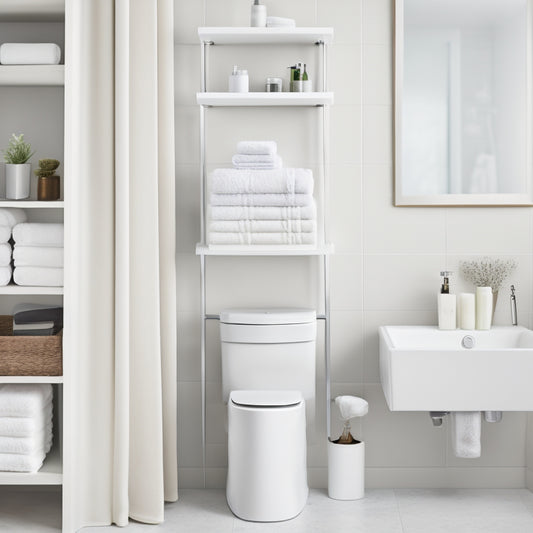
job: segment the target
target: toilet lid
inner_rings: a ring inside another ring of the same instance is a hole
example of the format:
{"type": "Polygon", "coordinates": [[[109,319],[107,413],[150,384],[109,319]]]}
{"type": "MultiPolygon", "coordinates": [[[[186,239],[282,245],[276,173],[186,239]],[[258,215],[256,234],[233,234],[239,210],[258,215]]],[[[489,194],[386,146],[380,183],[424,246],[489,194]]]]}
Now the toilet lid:
{"type": "Polygon", "coordinates": [[[286,391],[282,390],[278,391],[272,390],[264,391],[240,390],[238,391],[232,391],[230,395],[230,400],[236,405],[256,407],[284,407],[298,404],[304,400],[300,391],[286,391]]]}

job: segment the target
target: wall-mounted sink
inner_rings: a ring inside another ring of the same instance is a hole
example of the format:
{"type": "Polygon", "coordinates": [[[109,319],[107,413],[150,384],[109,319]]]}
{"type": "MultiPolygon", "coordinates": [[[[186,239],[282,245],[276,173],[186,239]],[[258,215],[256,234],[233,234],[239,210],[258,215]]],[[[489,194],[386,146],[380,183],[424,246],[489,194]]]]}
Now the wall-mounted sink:
{"type": "Polygon", "coordinates": [[[389,408],[393,411],[533,411],[533,331],[523,327],[494,327],[488,331],[443,331],[434,326],[381,326],[379,330],[380,356],[380,371],[382,386],[389,408]]]}

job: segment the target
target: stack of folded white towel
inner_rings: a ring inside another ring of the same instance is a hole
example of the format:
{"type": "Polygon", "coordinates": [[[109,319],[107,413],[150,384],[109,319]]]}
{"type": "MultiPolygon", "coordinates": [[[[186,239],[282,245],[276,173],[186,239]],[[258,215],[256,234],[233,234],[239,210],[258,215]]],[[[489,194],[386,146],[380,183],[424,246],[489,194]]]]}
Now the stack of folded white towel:
{"type": "Polygon", "coordinates": [[[63,264],[64,226],[60,223],[20,223],[13,228],[13,239],[15,243],[13,252],[14,266],[14,281],[17,285],[30,286],[63,286],[63,264]]]}
{"type": "Polygon", "coordinates": [[[53,397],[52,386],[48,384],[0,384],[0,471],[21,472],[35,472],[40,469],[46,456],[52,446],[52,427],[53,397]]]}
{"type": "Polygon", "coordinates": [[[11,264],[12,258],[12,248],[10,242],[13,227],[17,224],[25,222],[27,220],[27,216],[24,210],[17,208],[0,208],[0,286],[4,286],[10,283],[12,272],[11,264]]]}
{"type": "Polygon", "coordinates": [[[242,141],[237,144],[237,154],[233,155],[232,160],[234,168],[241,169],[259,169],[266,170],[283,168],[282,158],[277,153],[277,144],[273,141],[242,141]]]}
{"type": "MultiPolygon", "coordinates": [[[[317,226],[316,221],[316,206],[313,196],[314,181],[311,170],[299,168],[249,169],[233,169],[221,168],[214,171],[211,176],[211,193],[210,198],[208,243],[215,245],[316,245],[317,226]]],[[[276,152],[276,143],[272,141],[249,142],[239,143],[239,151],[246,150],[249,155],[266,156],[276,152]]]]}

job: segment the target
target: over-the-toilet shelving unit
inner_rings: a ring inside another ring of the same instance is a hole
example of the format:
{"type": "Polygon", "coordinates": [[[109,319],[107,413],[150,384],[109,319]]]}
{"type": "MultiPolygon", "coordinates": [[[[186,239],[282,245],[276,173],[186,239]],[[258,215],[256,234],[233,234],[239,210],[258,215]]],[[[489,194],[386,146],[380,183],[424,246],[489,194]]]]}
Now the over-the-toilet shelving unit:
{"type": "Polygon", "coordinates": [[[328,436],[330,432],[330,333],[329,258],[334,246],[328,242],[326,218],[328,163],[328,108],[334,101],[333,93],[327,91],[327,45],[333,40],[333,28],[262,28],[240,27],[199,27],[198,32],[201,45],[201,92],[197,93],[197,103],[200,107],[201,241],[196,247],[196,253],[200,258],[201,282],[201,375],[202,397],[202,443],[204,482],[205,487],[206,460],[206,321],[219,319],[219,315],[211,315],[206,313],[206,256],[314,256],[322,260],[324,314],[316,316],[325,324],[324,346],[326,381],[326,428],[328,436]],[[206,133],[206,110],[210,108],[225,107],[283,107],[296,108],[316,108],[321,116],[321,132],[322,152],[321,156],[322,186],[319,195],[318,241],[316,246],[304,245],[211,245],[207,243],[207,226],[206,222],[207,204],[206,133]],[[291,92],[269,93],[263,92],[234,93],[209,91],[207,80],[208,50],[215,45],[311,45],[320,47],[319,59],[322,76],[321,91],[301,93],[291,92]]]}
{"type": "MultiPolygon", "coordinates": [[[[54,398],[58,417],[53,420],[59,427],[59,433],[55,435],[52,449],[47,456],[41,469],[35,473],[0,472],[0,485],[53,485],[62,486],[64,482],[63,477],[63,447],[67,444],[64,438],[62,386],[65,380],[64,376],[0,376],[0,384],[9,383],[51,383],[57,388],[54,398]]],[[[38,92],[40,87],[54,87],[62,91],[65,83],[65,65],[0,65],[0,98],[2,98],[2,88],[9,87],[33,88],[38,92]]],[[[62,23],[65,19],[65,0],[0,0],[0,23],[62,23]]],[[[63,200],[48,202],[38,201],[34,198],[18,201],[0,199],[0,207],[14,207],[26,209],[30,220],[63,220],[64,206],[63,200]]],[[[0,288],[0,296],[12,298],[14,302],[27,300],[32,296],[51,296],[61,298],[64,293],[64,287],[30,287],[11,284],[0,288]]],[[[65,525],[66,508],[62,507],[63,523],[65,525]]],[[[61,123],[65,120],[63,114],[56,119],[61,123]]],[[[38,139],[30,139],[33,145],[38,144],[38,139]]],[[[36,112],[35,120],[39,121],[39,116],[36,112]]],[[[62,41],[62,36],[57,37],[62,41]]]]}

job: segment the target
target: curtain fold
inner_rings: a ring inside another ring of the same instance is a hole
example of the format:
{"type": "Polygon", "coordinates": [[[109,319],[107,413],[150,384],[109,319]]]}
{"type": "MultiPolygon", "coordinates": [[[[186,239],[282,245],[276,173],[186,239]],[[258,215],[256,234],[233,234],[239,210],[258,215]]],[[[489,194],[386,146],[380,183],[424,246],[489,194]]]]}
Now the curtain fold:
{"type": "Polygon", "coordinates": [[[66,308],[74,310],[69,325],[65,319],[65,353],[76,356],[66,365],[65,397],[70,403],[65,422],[82,441],[79,449],[68,450],[65,459],[65,497],[72,512],[72,530],[86,525],[127,524],[129,517],[148,523],[158,523],[164,520],[164,502],[177,500],[176,425],[177,421],[174,148],[174,114],[172,0],[66,0],[66,106],[65,216],[66,236],[70,244],[65,301],[66,308]]]}

